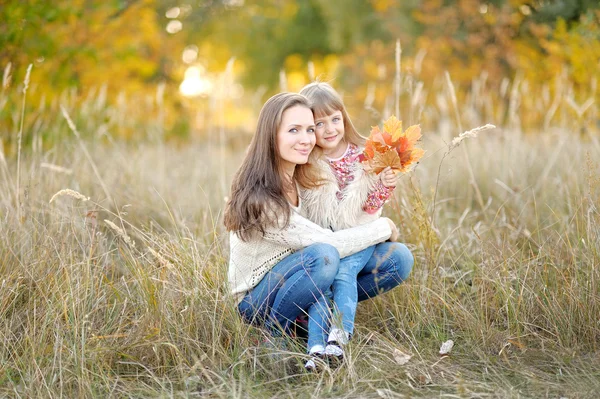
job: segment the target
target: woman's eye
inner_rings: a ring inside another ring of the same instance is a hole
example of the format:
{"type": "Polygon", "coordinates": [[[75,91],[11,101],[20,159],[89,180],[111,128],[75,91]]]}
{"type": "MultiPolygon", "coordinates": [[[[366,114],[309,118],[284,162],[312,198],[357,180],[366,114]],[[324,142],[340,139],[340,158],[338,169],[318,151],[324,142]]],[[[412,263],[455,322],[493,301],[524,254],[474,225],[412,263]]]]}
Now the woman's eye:
{"type": "Polygon", "coordinates": [[[311,128],[313,127],[309,128],[308,127],[307,132],[312,133],[316,132],[315,131],[315,128],[311,128]]]}
{"type": "Polygon", "coordinates": [[[288,131],[291,133],[296,133],[299,131],[295,128],[293,128],[288,131]]]}

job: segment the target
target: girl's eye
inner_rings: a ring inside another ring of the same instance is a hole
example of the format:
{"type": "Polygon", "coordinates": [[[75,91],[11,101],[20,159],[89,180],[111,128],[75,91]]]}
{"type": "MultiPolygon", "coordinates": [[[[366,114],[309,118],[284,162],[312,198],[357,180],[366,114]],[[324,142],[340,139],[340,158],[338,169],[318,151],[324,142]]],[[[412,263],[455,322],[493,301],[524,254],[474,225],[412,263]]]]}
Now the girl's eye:
{"type": "Polygon", "coordinates": [[[317,129],[318,128],[323,126],[323,122],[317,122],[316,125],[317,129]]]}
{"type": "Polygon", "coordinates": [[[337,122],[336,123],[340,121],[342,119],[338,117],[334,117],[336,118],[333,118],[333,122],[337,122]]]}

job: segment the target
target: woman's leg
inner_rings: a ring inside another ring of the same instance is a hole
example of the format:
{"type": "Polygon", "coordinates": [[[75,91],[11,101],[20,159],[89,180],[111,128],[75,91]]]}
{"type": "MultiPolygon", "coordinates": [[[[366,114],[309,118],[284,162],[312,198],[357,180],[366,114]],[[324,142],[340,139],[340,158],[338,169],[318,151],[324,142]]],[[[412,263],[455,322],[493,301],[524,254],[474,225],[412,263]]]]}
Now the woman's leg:
{"type": "Polygon", "coordinates": [[[328,291],[338,270],[339,264],[339,254],[335,248],[327,244],[314,244],[284,258],[272,268],[252,291],[247,294],[238,306],[239,313],[249,322],[267,327],[275,335],[279,335],[282,331],[288,333],[291,324],[299,314],[321,299],[324,293],[328,291]]]}
{"type": "Polygon", "coordinates": [[[409,276],[414,262],[414,258],[411,252],[404,244],[393,242],[384,242],[377,245],[373,254],[363,269],[359,272],[357,280],[358,288],[358,300],[361,301],[374,297],[395,287],[405,280],[409,276]]]}

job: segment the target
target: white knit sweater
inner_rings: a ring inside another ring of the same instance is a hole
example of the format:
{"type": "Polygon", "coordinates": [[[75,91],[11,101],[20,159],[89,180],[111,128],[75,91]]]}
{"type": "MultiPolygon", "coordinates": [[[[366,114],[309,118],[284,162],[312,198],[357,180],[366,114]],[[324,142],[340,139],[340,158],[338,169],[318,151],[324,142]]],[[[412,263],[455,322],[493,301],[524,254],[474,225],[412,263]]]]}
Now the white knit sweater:
{"type": "Polygon", "coordinates": [[[263,238],[258,234],[248,241],[241,240],[234,232],[230,232],[230,255],[228,277],[231,292],[239,303],[247,293],[258,284],[270,269],[286,256],[298,250],[315,243],[322,243],[329,244],[335,247],[342,258],[353,254],[388,239],[391,235],[391,230],[386,219],[379,219],[361,226],[335,232],[321,227],[306,219],[301,213],[303,205],[299,198],[299,207],[291,207],[289,226],[282,229],[275,227],[267,228],[263,238]]]}
{"type": "Polygon", "coordinates": [[[366,213],[363,208],[368,196],[379,179],[379,175],[366,173],[361,163],[356,161],[353,165],[352,180],[342,191],[342,200],[338,199],[337,194],[339,187],[336,176],[327,160],[322,159],[316,162],[321,180],[324,184],[316,188],[300,190],[305,209],[305,214],[308,219],[322,227],[329,228],[335,231],[365,224],[378,219],[381,215],[382,208],[373,214],[366,213]]]}

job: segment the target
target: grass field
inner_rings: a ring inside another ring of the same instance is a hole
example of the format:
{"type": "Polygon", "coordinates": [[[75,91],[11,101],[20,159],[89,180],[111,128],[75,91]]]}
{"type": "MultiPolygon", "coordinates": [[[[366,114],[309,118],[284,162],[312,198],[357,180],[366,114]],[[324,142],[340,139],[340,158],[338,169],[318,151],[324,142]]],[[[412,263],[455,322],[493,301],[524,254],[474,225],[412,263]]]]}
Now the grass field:
{"type": "MultiPolygon", "coordinates": [[[[226,291],[227,243],[221,217],[232,176],[244,152],[201,142],[178,147],[158,139],[132,143],[115,140],[80,139],[74,132],[96,129],[94,116],[105,108],[90,109],[69,128],[62,114],[45,115],[64,137],[49,146],[36,145],[35,134],[28,145],[0,159],[0,397],[313,397],[360,398],[443,397],[453,398],[502,397],[594,398],[600,390],[600,197],[599,139],[550,124],[541,134],[523,134],[517,129],[494,129],[469,139],[450,151],[447,142],[461,130],[424,131],[425,158],[411,175],[404,176],[384,213],[398,223],[402,240],[414,251],[416,262],[410,279],[394,291],[359,305],[355,339],[350,343],[348,360],[339,368],[312,375],[302,372],[303,350],[274,353],[260,347],[265,333],[241,322],[226,291]],[[450,338],[456,343],[449,357],[439,358],[439,345],[450,338]],[[405,365],[398,361],[400,352],[413,355],[405,365]]],[[[20,104],[14,104],[15,120],[19,120],[20,104]]]]}

